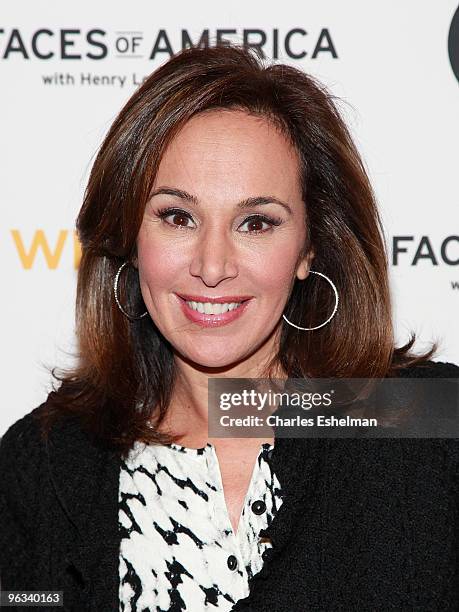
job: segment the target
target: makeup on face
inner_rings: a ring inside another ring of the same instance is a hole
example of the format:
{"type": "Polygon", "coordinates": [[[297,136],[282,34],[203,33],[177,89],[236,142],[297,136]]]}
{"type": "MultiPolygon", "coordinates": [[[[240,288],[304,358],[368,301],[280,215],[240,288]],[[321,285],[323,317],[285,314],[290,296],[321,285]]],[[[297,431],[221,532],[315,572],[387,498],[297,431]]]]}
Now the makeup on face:
{"type": "Polygon", "coordinates": [[[299,157],[287,139],[267,121],[236,111],[215,112],[193,117],[174,138],[162,156],[137,240],[140,284],[144,301],[158,329],[180,355],[203,366],[220,367],[249,358],[257,364],[260,355],[275,351],[276,334],[272,334],[279,323],[298,268],[298,258],[305,241],[305,209],[299,173],[299,157]]]}

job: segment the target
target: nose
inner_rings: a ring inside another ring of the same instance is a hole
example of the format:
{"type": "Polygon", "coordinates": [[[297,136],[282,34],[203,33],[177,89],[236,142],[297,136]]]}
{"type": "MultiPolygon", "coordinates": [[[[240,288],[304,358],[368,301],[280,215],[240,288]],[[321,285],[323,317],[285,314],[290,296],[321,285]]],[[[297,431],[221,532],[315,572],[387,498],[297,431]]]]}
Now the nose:
{"type": "Polygon", "coordinates": [[[200,235],[197,242],[194,246],[192,260],[190,266],[190,275],[201,278],[205,285],[212,287],[217,285],[224,280],[236,277],[238,273],[238,267],[236,261],[236,249],[234,244],[231,239],[223,229],[215,226],[209,228],[200,235]]]}

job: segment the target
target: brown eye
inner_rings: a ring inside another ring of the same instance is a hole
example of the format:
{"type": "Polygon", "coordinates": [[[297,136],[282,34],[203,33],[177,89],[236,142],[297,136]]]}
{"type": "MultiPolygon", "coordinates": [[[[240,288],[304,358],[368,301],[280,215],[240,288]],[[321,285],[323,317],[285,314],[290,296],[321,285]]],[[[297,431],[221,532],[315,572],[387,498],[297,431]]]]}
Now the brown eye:
{"type": "Polygon", "coordinates": [[[247,226],[249,231],[261,231],[263,228],[263,224],[264,222],[260,219],[254,219],[252,220],[247,222],[247,226]]]}
{"type": "Polygon", "coordinates": [[[243,230],[242,233],[251,234],[255,235],[265,233],[271,230],[273,226],[281,225],[282,220],[278,219],[273,219],[263,215],[253,215],[248,217],[240,227],[247,226],[248,230],[243,230]],[[269,227],[262,227],[264,223],[269,227]]]}
{"type": "Polygon", "coordinates": [[[175,213],[169,216],[173,217],[172,218],[172,224],[176,225],[180,225],[186,227],[187,225],[188,217],[180,213],[175,213]]]}
{"type": "Polygon", "coordinates": [[[177,209],[166,208],[159,210],[156,214],[166,223],[176,229],[190,229],[190,226],[186,223],[192,219],[189,214],[184,211],[177,209]]]}

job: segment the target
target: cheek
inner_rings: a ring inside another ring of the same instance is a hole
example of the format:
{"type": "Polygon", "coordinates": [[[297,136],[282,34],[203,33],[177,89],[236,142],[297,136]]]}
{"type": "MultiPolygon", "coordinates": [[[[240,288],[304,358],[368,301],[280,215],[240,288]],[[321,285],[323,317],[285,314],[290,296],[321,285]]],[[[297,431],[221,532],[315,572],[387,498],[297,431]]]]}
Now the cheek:
{"type": "Polygon", "coordinates": [[[180,255],[176,247],[169,241],[153,240],[144,236],[140,233],[137,242],[137,250],[140,282],[142,286],[154,289],[170,286],[172,280],[177,278],[180,270],[183,270],[186,258],[180,255]]]}
{"type": "Polygon", "coordinates": [[[264,252],[262,256],[257,259],[257,263],[253,272],[257,272],[261,282],[266,285],[270,285],[277,288],[280,292],[285,289],[285,285],[289,285],[292,279],[292,275],[295,276],[295,268],[298,254],[294,244],[286,244],[284,240],[280,248],[270,249],[264,252]]]}
{"type": "Polygon", "coordinates": [[[284,302],[287,295],[291,289],[294,279],[292,279],[292,270],[291,266],[287,266],[277,258],[277,260],[272,262],[264,268],[263,272],[258,275],[255,280],[258,292],[263,299],[263,303],[271,308],[278,308],[280,304],[284,302]]]}

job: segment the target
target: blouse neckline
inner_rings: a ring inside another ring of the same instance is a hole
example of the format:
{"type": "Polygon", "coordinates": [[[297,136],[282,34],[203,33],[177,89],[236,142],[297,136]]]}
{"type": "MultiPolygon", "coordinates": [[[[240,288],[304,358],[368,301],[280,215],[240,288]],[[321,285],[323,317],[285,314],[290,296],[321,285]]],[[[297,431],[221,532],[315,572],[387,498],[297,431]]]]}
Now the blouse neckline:
{"type": "MultiPolygon", "coordinates": [[[[164,445],[165,447],[170,449],[184,454],[195,455],[202,455],[212,450],[215,451],[215,447],[212,443],[208,442],[204,447],[198,448],[185,447],[185,446],[173,443],[164,445]]],[[[274,444],[269,444],[271,443],[268,442],[260,444],[259,451],[266,449],[270,450],[274,448],[274,444]]]]}

